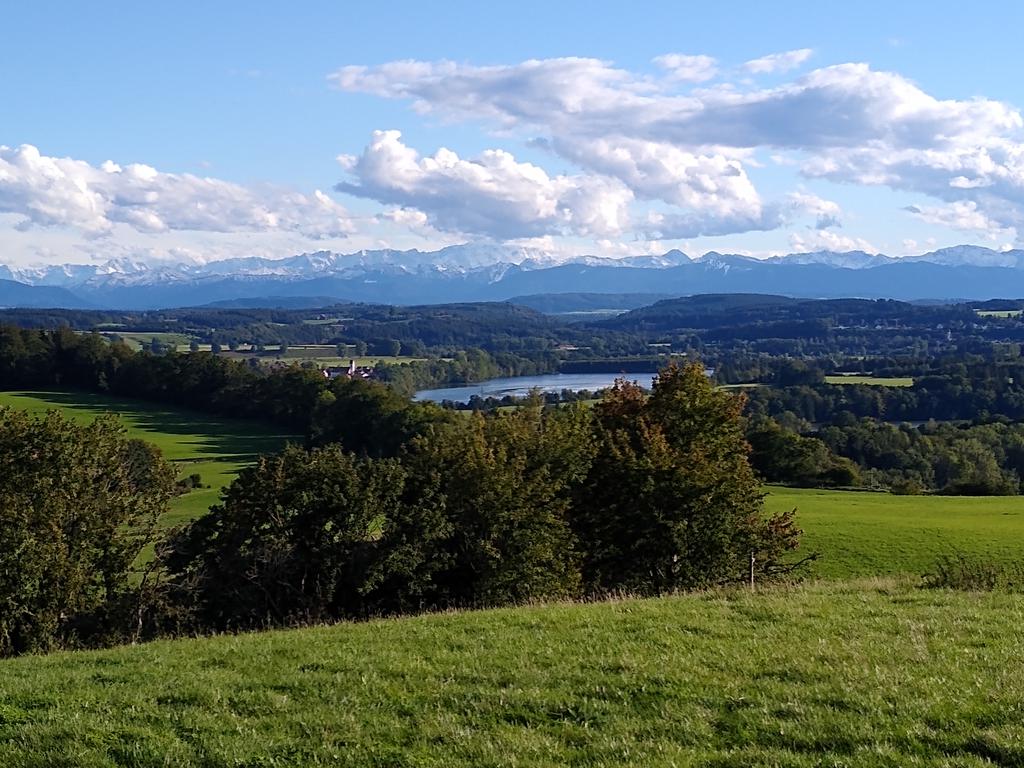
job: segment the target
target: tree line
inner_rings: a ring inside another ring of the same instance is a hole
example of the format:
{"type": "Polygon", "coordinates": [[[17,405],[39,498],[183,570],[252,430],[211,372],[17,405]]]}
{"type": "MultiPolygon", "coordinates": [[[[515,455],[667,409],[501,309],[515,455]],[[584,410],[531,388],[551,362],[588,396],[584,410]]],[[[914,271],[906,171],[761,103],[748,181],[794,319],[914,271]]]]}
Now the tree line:
{"type": "MultiPolygon", "coordinates": [[[[59,387],[124,396],[191,408],[229,417],[241,417],[269,422],[306,437],[330,432],[331,402],[350,385],[346,378],[328,381],[319,370],[297,364],[266,369],[243,361],[206,352],[153,354],[150,350],[135,351],[122,343],[112,343],[96,333],[77,333],[65,327],[47,331],[0,324],[0,390],[59,387]]],[[[374,375],[403,397],[421,388],[469,383],[495,377],[542,373],[557,369],[557,358],[525,359],[511,353],[489,353],[478,348],[456,352],[450,358],[377,365],[374,375]]]]}
{"type": "Polygon", "coordinates": [[[759,481],[749,461],[739,398],[714,388],[699,365],[664,369],[650,395],[622,381],[595,408],[527,406],[509,413],[462,414],[417,406],[378,385],[355,381],[334,392],[329,406],[340,419],[363,419],[355,428],[263,458],[240,474],[209,513],[161,538],[154,525],[172,492],[168,467],[158,455],[133,447],[110,419],[79,427],[53,413],[41,421],[0,409],[0,439],[7,468],[0,478],[0,654],[109,643],[172,634],[281,626],[456,607],[491,606],[622,592],[650,595],[747,579],[752,557],[760,579],[779,576],[800,535],[791,514],[765,515],[759,481]],[[158,553],[139,584],[131,580],[132,564],[147,545],[158,553]]]}

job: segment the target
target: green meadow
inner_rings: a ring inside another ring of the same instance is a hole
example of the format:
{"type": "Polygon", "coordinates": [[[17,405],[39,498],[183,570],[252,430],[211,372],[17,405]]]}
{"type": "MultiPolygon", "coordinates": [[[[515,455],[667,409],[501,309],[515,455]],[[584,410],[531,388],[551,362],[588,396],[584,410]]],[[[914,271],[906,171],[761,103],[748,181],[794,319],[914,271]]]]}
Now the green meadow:
{"type": "Polygon", "coordinates": [[[976,308],[975,312],[979,317],[996,318],[1011,318],[1020,316],[1024,310],[1019,309],[1011,310],[977,310],[976,308]]]}
{"type": "Polygon", "coordinates": [[[857,384],[878,386],[907,387],[913,386],[914,382],[913,378],[909,377],[878,377],[867,375],[840,374],[825,376],[825,382],[829,384],[843,385],[850,384],[857,384]]]}
{"type": "Polygon", "coordinates": [[[897,580],[840,584],[818,583],[754,594],[738,589],[658,599],[541,606],[445,614],[307,629],[153,643],[98,652],[62,653],[0,661],[0,764],[7,768],[199,766],[648,766],[796,766],[1015,766],[1024,764],[1024,632],[1024,596],[925,591],[897,580]]]}
{"type": "Polygon", "coordinates": [[[137,350],[147,346],[155,339],[164,345],[173,345],[177,348],[187,350],[192,339],[187,334],[166,332],[136,332],[115,330],[117,331],[104,331],[103,335],[109,338],[118,337],[131,348],[137,350]]]}
{"type": "Polygon", "coordinates": [[[106,413],[117,414],[129,435],[155,444],[176,467],[181,478],[198,472],[204,487],[175,498],[165,519],[168,525],[180,523],[203,513],[218,500],[221,488],[229,484],[239,470],[261,454],[278,451],[290,437],[265,425],[239,420],[217,418],[208,414],[139,401],[78,392],[56,391],[34,391],[30,392],[0,392],[0,405],[39,414],[58,409],[66,416],[85,424],[106,413]]]}
{"type": "Polygon", "coordinates": [[[847,578],[904,574],[920,575],[928,571],[940,555],[958,552],[1004,561],[1024,559],[1024,496],[1006,497],[902,496],[876,492],[839,491],[781,488],[767,487],[766,508],[773,513],[797,508],[797,520],[804,532],[800,548],[801,554],[820,553],[820,558],[810,566],[810,574],[825,578],[847,578]]]}

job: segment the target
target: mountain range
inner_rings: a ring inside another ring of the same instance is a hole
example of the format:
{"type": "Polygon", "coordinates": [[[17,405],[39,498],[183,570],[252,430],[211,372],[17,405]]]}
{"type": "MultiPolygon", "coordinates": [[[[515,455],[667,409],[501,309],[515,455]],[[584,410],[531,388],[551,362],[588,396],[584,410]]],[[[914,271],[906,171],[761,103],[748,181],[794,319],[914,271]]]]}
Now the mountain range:
{"type": "Polygon", "coordinates": [[[311,302],[352,301],[397,304],[424,304],[463,301],[500,301],[527,294],[590,293],[604,294],[651,293],[682,296],[703,293],[768,293],[807,298],[852,297],[933,300],[1008,298],[1024,297],[1024,250],[999,251],[966,244],[914,256],[892,257],[860,251],[796,253],[764,259],[712,252],[694,258],[680,251],[618,259],[590,256],[559,258],[545,251],[494,244],[467,244],[430,251],[384,249],[344,254],[323,251],[276,259],[253,257],[171,264],[119,259],[100,264],[71,264],[30,267],[0,266],[0,306],[130,309],[148,309],[215,304],[222,306],[294,306],[311,302]]]}

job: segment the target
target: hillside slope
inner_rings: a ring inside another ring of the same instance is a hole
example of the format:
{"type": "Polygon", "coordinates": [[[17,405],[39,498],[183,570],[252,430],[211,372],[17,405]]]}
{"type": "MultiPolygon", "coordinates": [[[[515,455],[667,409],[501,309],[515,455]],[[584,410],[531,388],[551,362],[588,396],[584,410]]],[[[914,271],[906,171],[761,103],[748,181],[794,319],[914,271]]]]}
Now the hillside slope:
{"type": "Polygon", "coordinates": [[[7,766],[296,766],[787,765],[1020,765],[1024,760],[1024,667],[1018,662],[1024,652],[1024,597],[931,592],[875,581],[858,585],[809,586],[754,595],[743,592],[587,605],[562,605],[442,615],[314,629],[170,642],[92,653],[66,653],[0,662],[0,764],[7,766]]]}

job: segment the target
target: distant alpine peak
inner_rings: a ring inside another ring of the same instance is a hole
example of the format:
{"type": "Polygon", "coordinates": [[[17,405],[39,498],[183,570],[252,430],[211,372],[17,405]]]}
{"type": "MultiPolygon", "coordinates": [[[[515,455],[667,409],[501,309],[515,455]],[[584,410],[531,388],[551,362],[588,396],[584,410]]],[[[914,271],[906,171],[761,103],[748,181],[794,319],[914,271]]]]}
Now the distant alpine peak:
{"type": "Polygon", "coordinates": [[[841,252],[823,250],[814,252],[796,253],[772,257],[766,261],[775,263],[801,265],[816,264],[839,268],[854,269],[861,269],[874,267],[891,263],[896,260],[882,254],[870,254],[860,250],[841,252]]]}
{"type": "Polygon", "coordinates": [[[1024,267],[1024,251],[1018,249],[1006,250],[994,250],[983,246],[967,245],[959,245],[940,249],[920,255],[905,258],[912,261],[920,261],[948,266],[966,266],[1019,268],[1024,267]]]}
{"type": "Polygon", "coordinates": [[[819,265],[832,268],[865,270],[900,262],[933,264],[952,267],[994,267],[1024,269],[1024,250],[999,251],[976,245],[958,245],[915,256],[897,258],[857,250],[841,252],[827,250],[789,254],[762,259],[749,256],[711,251],[695,258],[675,248],[664,253],[623,256],[572,255],[512,244],[484,242],[453,245],[433,251],[381,249],[344,253],[317,251],[276,258],[253,256],[213,260],[199,258],[183,262],[148,262],[123,256],[100,264],[69,264],[22,267],[0,265],[0,278],[36,285],[68,287],[105,285],[146,285],[158,282],[181,282],[229,278],[248,279],[263,278],[292,281],[324,277],[354,278],[376,274],[450,277],[473,276],[488,283],[500,280],[510,273],[539,271],[561,266],[645,269],[701,268],[718,272],[745,271],[768,265],[787,266],[819,265]]]}

